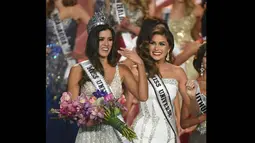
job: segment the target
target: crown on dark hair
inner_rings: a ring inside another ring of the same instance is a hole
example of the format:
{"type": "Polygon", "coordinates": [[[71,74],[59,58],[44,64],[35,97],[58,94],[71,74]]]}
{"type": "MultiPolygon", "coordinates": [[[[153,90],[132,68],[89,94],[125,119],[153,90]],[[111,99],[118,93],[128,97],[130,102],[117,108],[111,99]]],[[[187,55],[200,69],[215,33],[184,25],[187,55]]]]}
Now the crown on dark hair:
{"type": "Polygon", "coordinates": [[[95,13],[91,18],[88,23],[87,28],[88,33],[90,33],[94,27],[95,28],[97,26],[101,25],[105,25],[108,24],[109,26],[109,20],[108,22],[107,15],[102,11],[104,10],[100,9],[99,12],[95,12],[95,13]]]}

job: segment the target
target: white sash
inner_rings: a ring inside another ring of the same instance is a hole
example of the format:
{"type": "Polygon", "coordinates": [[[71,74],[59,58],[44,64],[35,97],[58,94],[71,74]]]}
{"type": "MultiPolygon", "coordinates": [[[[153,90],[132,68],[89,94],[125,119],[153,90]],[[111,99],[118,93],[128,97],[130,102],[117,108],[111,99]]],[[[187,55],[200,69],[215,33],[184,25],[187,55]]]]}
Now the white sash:
{"type": "Polygon", "coordinates": [[[96,71],[92,64],[91,64],[89,60],[85,60],[87,61],[80,62],[80,64],[83,68],[90,79],[92,83],[95,87],[96,89],[106,92],[108,94],[112,93],[110,88],[106,83],[106,82],[103,77],[100,73],[96,71]]]}
{"type": "MultiPolygon", "coordinates": [[[[107,94],[111,94],[111,93],[113,94],[111,89],[106,83],[106,82],[101,74],[95,70],[94,66],[91,64],[89,60],[84,61],[80,62],[80,64],[85,71],[88,76],[90,79],[92,83],[95,87],[96,89],[106,92],[107,94]]],[[[124,120],[121,114],[117,116],[120,120],[124,122],[124,120]]],[[[122,140],[126,140],[126,138],[122,136],[119,132],[115,132],[119,134],[122,139],[122,140]]],[[[114,94],[113,97],[115,97],[114,94]]]]}
{"type": "MultiPolygon", "coordinates": [[[[60,45],[62,49],[63,54],[66,55],[70,54],[72,51],[70,47],[68,39],[65,32],[63,24],[60,19],[59,15],[59,11],[56,9],[55,8],[51,15],[51,19],[52,18],[54,22],[53,23],[54,29],[56,32],[57,37],[60,45]]],[[[65,72],[64,79],[66,80],[68,78],[71,67],[75,64],[76,64],[76,60],[75,60],[71,57],[66,57],[67,62],[68,64],[67,68],[65,72]]]]}
{"type": "Polygon", "coordinates": [[[156,96],[157,98],[157,100],[164,115],[173,131],[175,135],[175,143],[177,143],[178,137],[178,135],[176,129],[176,122],[174,116],[173,117],[174,111],[173,104],[170,98],[170,94],[169,94],[167,89],[166,89],[165,85],[159,77],[158,75],[153,76],[155,77],[149,78],[149,81],[153,88],[156,96]]]}
{"type": "MultiPolygon", "coordinates": [[[[124,5],[121,1],[122,0],[115,0],[116,14],[116,16],[118,24],[120,24],[120,22],[124,19],[122,18],[126,17],[126,13],[124,5]]],[[[126,47],[127,48],[130,50],[132,50],[135,46],[136,48],[137,35],[136,37],[132,39],[131,34],[128,32],[122,32],[121,34],[126,47]]],[[[122,61],[126,59],[126,57],[122,56],[121,57],[119,61],[122,61]]]]}
{"type": "Polygon", "coordinates": [[[204,94],[198,93],[196,95],[196,100],[199,106],[200,110],[203,114],[206,113],[207,108],[206,110],[207,107],[206,104],[206,96],[202,95],[204,94]]]}

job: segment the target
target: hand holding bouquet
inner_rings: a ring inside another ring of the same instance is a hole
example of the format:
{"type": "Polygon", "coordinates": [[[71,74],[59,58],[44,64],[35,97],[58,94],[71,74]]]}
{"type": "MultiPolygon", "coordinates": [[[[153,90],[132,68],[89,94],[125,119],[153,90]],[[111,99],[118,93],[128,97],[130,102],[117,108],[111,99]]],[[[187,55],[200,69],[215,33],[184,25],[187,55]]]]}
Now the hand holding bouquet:
{"type": "Polygon", "coordinates": [[[98,91],[94,92],[92,96],[86,96],[83,94],[79,96],[78,96],[76,100],[72,100],[71,97],[71,93],[67,92],[64,92],[60,100],[60,109],[52,109],[51,112],[54,113],[58,114],[58,118],[71,121],[71,122],[75,122],[80,126],[90,126],[96,124],[106,124],[111,126],[118,131],[130,141],[137,137],[134,131],[133,131],[123,122],[117,117],[121,114],[121,110],[128,110],[122,105],[123,98],[115,99],[112,94],[108,94],[105,92],[97,90],[98,91]]]}

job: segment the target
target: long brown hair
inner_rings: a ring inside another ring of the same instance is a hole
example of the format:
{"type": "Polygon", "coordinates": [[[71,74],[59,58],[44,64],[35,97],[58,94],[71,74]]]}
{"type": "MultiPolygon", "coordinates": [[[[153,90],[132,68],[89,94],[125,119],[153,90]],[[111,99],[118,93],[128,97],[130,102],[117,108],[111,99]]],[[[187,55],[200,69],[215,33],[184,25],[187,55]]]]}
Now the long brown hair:
{"type": "Polygon", "coordinates": [[[202,44],[197,52],[195,58],[194,56],[193,65],[194,67],[199,74],[201,74],[201,69],[200,71],[201,67],[202,63],[203,63],[203,59],[205,55],[206,51],[206,43],[202,44]]]}
{"type": "Polygon", "coordinates": [[[45,4],[47,5],[46,8],[47,6],[46,11],[46,15],[48,18],[54,9],[55,7],[55,0],[48,0],[50,1],[45,4]]]}
{"type": "MultiPolygon", "coordinates": [[[[149,49],[150,43],[150,41],[143,41],[141,45],[137,47],[136,51],[137,53],[141,58],[144,62],[146,71],[148,73],[148,77],[152,77],[156,74],[160,76],[161,76],[158,67],[156,66],[156,62],[150,55],[149,49]]],[[[161,24],[159,24],[154,28],[152,33],[149,37],[149,40],[151,40],[154,35],[161,35],[166,37],[168,43],[170,48],[169,55],[169,61],[167,62],[171,62],[172,57],[171,57],[174,46],[174,39],[172,34],[169,30],[168,28],[161,24]]]]}
{"type": "MultiPolygon", "coordinates": [[[[103,77],[104,75],[104,69],[100,61],[99,56],[100,58],[99,51],[99,33],[102,31],[106,30],[110,30],[112,34],[113,44],[112,43],[112,48],[107,58],[108,61],[111,66],[114,67],[117,65],[117,49],[115,45],[115,40],[116,42],[114,30],[107,24],[105,25],[100,25],[93,28],[89,34],[87,41],[86,49],[85,50],[85,54],[88,58],[91,63],[95,68],[95,70],[101,74],[103,77]]],[[[84,85],[87,81],[91,81],[83,69],[83,74],[82,78],[79,82],[80,87],[81,86],[84,85]]]]}

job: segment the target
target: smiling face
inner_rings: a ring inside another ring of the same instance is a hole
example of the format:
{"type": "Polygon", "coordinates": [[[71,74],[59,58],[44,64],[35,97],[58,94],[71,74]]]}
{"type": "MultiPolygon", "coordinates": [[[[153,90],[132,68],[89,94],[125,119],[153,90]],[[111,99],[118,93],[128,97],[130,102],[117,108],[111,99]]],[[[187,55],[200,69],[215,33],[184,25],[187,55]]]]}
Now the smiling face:
{"type": "Polygon", "coordinates": [[[150,55],[154,60],[159,61],[165,61],[167,54],[169,54],[170,48],[167,40],[165,36],[163,35],[155,34],[155,36],[154,34],[150,43],[149,49],[150,55]]]}
{"type": "Polygon", "coordinates": [[[107,57],[109,54],[112,48],[113,42],[112,34],[110,30],[108,29],[106,30],[102,30],[104,31],[99,32],[99,50],[98,50],[100,57],[104,58],[108,58],[107,57]]]}

